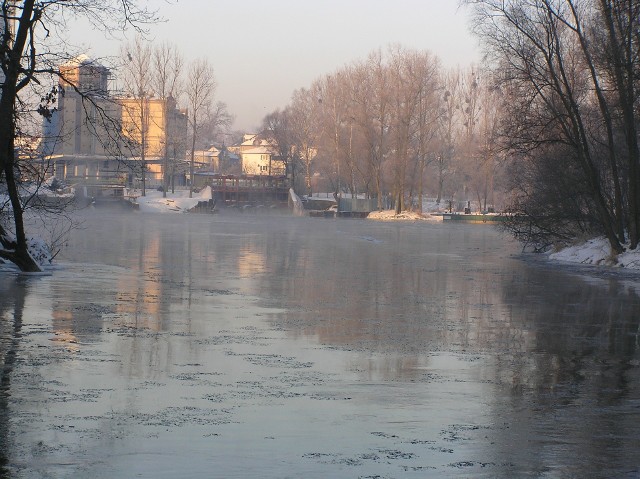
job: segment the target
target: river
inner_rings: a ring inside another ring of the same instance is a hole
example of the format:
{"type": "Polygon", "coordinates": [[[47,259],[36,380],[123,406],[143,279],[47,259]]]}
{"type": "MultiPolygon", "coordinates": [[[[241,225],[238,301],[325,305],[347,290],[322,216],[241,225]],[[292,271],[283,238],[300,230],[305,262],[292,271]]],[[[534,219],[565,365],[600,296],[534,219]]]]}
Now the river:
{"type": "Polygon", "coordinates": [[[304,218],[270,214],[183,215],[120,213],[96,210],[83,213],[81,227],[73,232],[49,275],[24,275],[0,270],[0,478],[227,478],[640,477],[640,275],[559,265],[520,253],[520,247],[489,225],[304,218]]]}

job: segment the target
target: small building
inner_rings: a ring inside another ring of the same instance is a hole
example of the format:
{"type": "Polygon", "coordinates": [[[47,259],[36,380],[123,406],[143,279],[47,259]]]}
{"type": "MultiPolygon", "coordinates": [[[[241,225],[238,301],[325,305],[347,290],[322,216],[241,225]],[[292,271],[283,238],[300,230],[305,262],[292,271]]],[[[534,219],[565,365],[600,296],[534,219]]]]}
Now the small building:
{"type": "Polygon", "coordinates": [[[279,158],[277,143],[272,137],[265,133],[259,134],[245,134],[242,143],[238,146],[236,146],[232,149],[240,155],[241,163],[241,170],[243,175],[261,175],[278,177],[286,175],[286,163],[279,158]]]}
{"type": "Polygon", "coordinates": [[[196,150],[194,153],[194,168],[195,172],[205,174],[234,175],[239,175],[242,173],[240,156],[224,146],[218,147],[213,145],[205,150],[196,150]]]}
{"type": "Polygon", "coordinates": [[[212,144],[208,149],[204,150],[198,150],[194,151],[194,162],[201,169],[212,172],[219,172],[219,162],[221,150],[212,144]]]}

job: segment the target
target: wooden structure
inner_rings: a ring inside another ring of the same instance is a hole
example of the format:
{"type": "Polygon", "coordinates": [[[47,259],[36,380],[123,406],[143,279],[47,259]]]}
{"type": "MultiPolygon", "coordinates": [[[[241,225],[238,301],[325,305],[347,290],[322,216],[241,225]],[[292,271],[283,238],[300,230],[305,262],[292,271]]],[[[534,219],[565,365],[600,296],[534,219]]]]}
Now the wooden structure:
{"type": "Polygon", "coordinates": [[[289,190],[290,186],[288,178],[284,176],[252,175],[223,175],[215,174],[206,176],[205,184],[211,187],[214,201],[217,206],[239,207],[254,206],[286,207],[288,203],[289,190]]]}
{"type": "Polygon", "coordinates": [[[443,220],[448,221],[457,221],[471,223],[496,223],[504,221],[507,219],[507,216],[498,214],[470,214],[450,213],[442,214],[443,220]]]}

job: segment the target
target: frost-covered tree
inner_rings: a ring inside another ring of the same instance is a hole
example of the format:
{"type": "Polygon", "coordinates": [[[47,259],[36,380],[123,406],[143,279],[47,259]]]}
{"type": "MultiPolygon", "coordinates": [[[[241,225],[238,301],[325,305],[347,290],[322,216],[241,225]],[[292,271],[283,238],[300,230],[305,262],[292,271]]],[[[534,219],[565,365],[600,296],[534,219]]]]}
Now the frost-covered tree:
{"type": "Polygon", "coordinates": [[[19,191],[22,175],[20,157],[17,153],[17,146],[24,138],[22,132],[30,113],[35,111],[45,116],[50,115],[56,99],[59,71],[57,67],[66,60],[73,58],[77,54],[55,32],[65,32],[67,20],[81,17],[86,18],[97,28],[110,32],[131,26],[138,29],[143,24],[156,20],[153,13],[136,0],[2,0],[0,8],[0,198],[7,198],[0,205],[0,259],[12,262],[24,271],[39,271],[41,267],[31,254],[24,224],[24,201],[19,191]]]}
{"type": "Polygon", "coordinates": [[[495,69],[504,93],[505,119],[502,130],[505,147],[514,162],[512,170],[516,175],[512,192],[514,217],[513,232],[527,242],[542,238],[542,242],[566,241],[584,235],[605,235],[614,254],[622,252],[627,241],[634,250],[640,241],[640,151],[638,134],[640,95],[640,37],[637,32],[640,21],[640,2],[632,0],[464,0],[474,10],[476,31],[484,41],[491,65],[495,69]]]}
{"type": "Polygon", "coordinates": [[[189,197],[192,197],[194,184],[194,159],[197,139],[207,119],[211,117],[213,102],[217,85],[214,74],[213,68],[206,59],[198,59],[193,62],[188,70],[185,91],[188,109],[188,124],[190,131],[190,186],[189,197]]]}

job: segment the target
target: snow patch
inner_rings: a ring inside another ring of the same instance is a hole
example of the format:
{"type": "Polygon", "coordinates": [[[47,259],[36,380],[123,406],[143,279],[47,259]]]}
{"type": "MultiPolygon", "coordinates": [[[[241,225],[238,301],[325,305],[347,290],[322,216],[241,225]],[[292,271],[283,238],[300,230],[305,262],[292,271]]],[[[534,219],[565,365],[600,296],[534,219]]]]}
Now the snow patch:
{"type": "Polygon", "coordinates": [[[40,267],[44,267],[50,264],[52,260],[52,255],[49,247],[42,238],[36,237],[30,237],[27,241],[27,246],[29,253],[34,260],[40,267]]]}
{"type": "Polygon", "coordinates": [[[293,210],[295,215],[298,216],[302,216],[304,208],[303,207],[302,201],[292,188],[290,188],[289,193],[291,201],[293,205],[293,210]]]}
{"type": "Polygon", "coordinates": [[[640,248],[633,250],[629,250],[627,245],[625,245],[625,251],[617,256],[612,255],[610,246],[608,240],[604,237],[599,237],[586,241],[585,243],[565,248],[549,255],[550,260],[586,264],[619,267],[634,269],[640,269],[640,248]]]}
{"type": "Polygon", "coordinates": [[[442,216],[426,214],[422,214],[407,211],[396,214],[394,210],[384,210],[382,211],[376,211],[369,213],[367,218],[369,219],[385,221],[397,220],[414,221],[428,221],[437,222],[442,221],[442,216]]]}
{"type": "MultiPolygon", "coordinates": [[[[29,254],[36,263],[42,269],[49,266],[53,259],[50,248],[42,238],[38,237],[29,237],[27,240],[27,249],[29,254]]],[[[16,267],[9,260],[0,259],[0,264],[4,268],[14,269],[16,267]]],[[[5,239],[11,242],[15,242],[15,235],[10,234],[5,237],[5,239]]]]}
{"type": "Polygon", "coordinates": [[[189,198],[189,190],[179,190],[174,193],[168,193],[164,198],[161,191],[153,190],[147,190],[144,196],[138,196],[136,190],[127,190],[124,195],[136,197],[135,201],[139,206],[139,211],[146,213],[184,213],[197,205],[200,201],[207,201],[212,198],[211,188],[207,186],[198,193],[194,193],[192,198],[189,198]]]}

